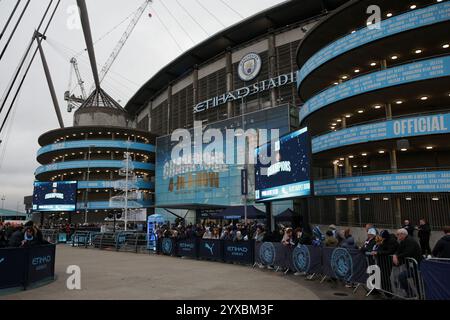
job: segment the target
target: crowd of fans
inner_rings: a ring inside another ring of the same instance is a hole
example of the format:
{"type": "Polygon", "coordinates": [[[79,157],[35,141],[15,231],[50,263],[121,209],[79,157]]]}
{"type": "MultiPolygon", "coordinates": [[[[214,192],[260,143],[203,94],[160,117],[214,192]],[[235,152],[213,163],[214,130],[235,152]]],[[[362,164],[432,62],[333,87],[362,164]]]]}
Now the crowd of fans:
{"type": "Polygon", "coordinates": [[[32,221],[29,221],[24,224],[14,225],[16,224],[4,223],[0,222],[0,248],[17,247],[29,247],[41,245],[49,243],[45,240],[41,231],[32,221]]]}

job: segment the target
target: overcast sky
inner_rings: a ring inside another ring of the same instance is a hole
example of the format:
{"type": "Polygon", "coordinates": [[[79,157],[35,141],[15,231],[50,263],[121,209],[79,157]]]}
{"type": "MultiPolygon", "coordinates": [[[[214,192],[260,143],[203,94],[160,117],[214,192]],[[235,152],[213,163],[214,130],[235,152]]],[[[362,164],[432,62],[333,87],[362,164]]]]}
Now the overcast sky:
{"type": "MultiPolygon", "coordinates": [[[[256,13],[285,0],[153,0],[152,4],[147,8],[125,46],[102,84],[109,94],[124,105],[139,88],[146,81],[160,69],[186,50],[222,29],[256,13]]],[[[35,169],[39,166],[36,160],[36,153],[39,148],[37,140],[42,133],[59,127],[39,56],[36,57],[9,119],[7,128],[0,135],[0,183],[0,197],[5,196],[4,209],[23,210],[23,196],[32,194],[35,169]]],[[[76,0],[62,0],[47,35],[48,39],[43,45],[66,126],[73,125],[73,113],[67,113],[67,105],[63,98],[64,91],[68,90],[70,75],[70,58],[80,53],[77,57],[81,74],[87,91],[93,82],[90,70],[81,29],[68,27],[75,25],[73,16],[76,0]]],[[[130,21],[126,19],[142,4],[144,0],[86,0],[87,4],[94,41],[100,39],[95,46],[97,61],[100,69],[111,53],[130,21]]],[[[50,1],[40,0],[32,0],[4,56],[0,62],[0,100],[3,100],[4,93],[40,19],[50,1]]],[[[0,30],[2,30],[17,0],[0,0],[0,30]]],[[[2,50],[17,18],[26,1],[23,0],[6,33],[0,41],[0,49],[2,50]]],[[[72,88],[77,83],[74,74],[72,80],[72,88]]],[[[74,94],[80,94],[79,89],[75,89],[74,94]]],[[[0,116],[2,122],[5,111],[0,116]]]]}

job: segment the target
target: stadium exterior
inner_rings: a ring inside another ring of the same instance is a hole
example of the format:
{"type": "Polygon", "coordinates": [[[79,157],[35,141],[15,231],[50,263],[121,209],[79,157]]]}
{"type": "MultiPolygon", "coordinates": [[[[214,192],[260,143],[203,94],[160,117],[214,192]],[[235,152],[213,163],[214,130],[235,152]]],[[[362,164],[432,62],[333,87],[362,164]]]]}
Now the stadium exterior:
{"type": "Polygon", "coordinates": [[[448,141],[450,130],[450,36],[450,3],[446,1],[370,1],[363,0],[349,2],[325,18],[308,33],[301,43],[296,54],[299,70],[297,78],[299,96],[301,100],[300,115],[301,126],[307,126],[314,136],[312,140],[315,186],[312,223],[360,226],[370,222],[381,227],[399,227],[406,218],[417,224],[420,218],[426,218],[434,229],[440,230],[442,226],[450,224],[449,206],[450,202],[450,151],[448,141]],[[381,10],[382,21],[377,24],[371,22],[365,12],[370,5],[377,5],[381,10]]]}
{"type": "Polygon", "coordinates": [[[123,221],[123,203],[109,200],[123,191],[123,182],[125,178],[122,173],[124,165],[124,153],[129,151],[131,158],[131,164],[137,179],[133,182],[129,181],[129,188],[137,190],[140,194],[138,199],[129,202],[128,208],[143,210],[144,222],[148,213],[153,213],[155,136],[146,131],[134,129],[130,120],[125,110],[102,90],[95,90],[91,95],[74,114],[74,126],[50,131],[45,133],[39,137],[40,148],[37,154],[37,160],[41,165],[35,172],[35,181],[78,181],[77,200],[76,211],[72,213],[66,212],[45,213],[38,218],[48,218],[55,222],[84,223],[87,217],[87,223],[95,223],[102,222],[112,215],[122,214],[123,221]]]}
{"type": "MultiPolygon", "coordinates": [[[[226,128],[267,129],[278,127],[282,135],[298,128],[298,100],[295,79],[297,69],[295,52],[306,32],[310,29],[324,16],[347,1],[326,1],[308,0],[289,2],[278,5],[245,20],[211,37],[185,53],[163,68],[153,77],[130,99],[125,108],[134,117],[139,129],[147,130],[160,136],[157,141],[156,186],[156,211],[164,214],[163,208],[192,220],[207,216],[207,212],[217,208],[254,203],[254,182],[252,178],[253,172],[249,170],[249,195],[246,201],[240,194],[240,168],[230,166],[219,173],[218,182],[199,187],[195,178],[192,186],[187,182],[193,179],[190,174],[174,177],[175,181],[182,184],[180,188],[173,190],[172,178],[165,180],[166,176],[162,172],[167,153],[169,143],[167,135],[180,128],[192,129],[195,121],[202,121],[203,127],[222,129],[226,128]],[[242,74],[242,66],[254,67],[256,76],[251,79],[242,74]]],[[[275,214],[293,206],[292,200],[274,203],[271,211],[275,214]]],[[[203,173],[196,172],[196,177],[202,177],[203,173]]]]}

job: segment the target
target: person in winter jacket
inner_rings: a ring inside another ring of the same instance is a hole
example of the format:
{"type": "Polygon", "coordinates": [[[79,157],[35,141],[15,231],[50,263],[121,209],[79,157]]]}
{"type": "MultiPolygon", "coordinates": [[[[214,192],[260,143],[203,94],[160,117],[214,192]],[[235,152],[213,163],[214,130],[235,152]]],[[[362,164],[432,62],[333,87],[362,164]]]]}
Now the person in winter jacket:
{"type": "Polygon", "coordinates": [[[388,230],[383,230],[380,234],[380,235],[382,239],[381,244],[378,245],[376,250],[372,252],[372,255],[383,256],[387,256],[392,255],[396,252],[398,248],[398,244],[397,239],[394,234],[390,234],[388,230]]]}
{"type": "Polygon", "coordinates": [[[406,231],[407,229],[408,235],[408,236],[413,237],[414,237],[414,233],[415,227],[412,225],[408,219],[406,219],[405,221],[404,219],[404,224],[401,228],[405,229],[406,231]]]}
{"type": "Polygon", "coordinates": [[[354,238],[352,236],[349,228],[348,228],[344,230],[344,236],[339,246],[343,248],[350,249],[357,249],[354,238]]]}
{"type": "Polygon", "coordinates": [[[360,250],[363,254],[368,255],[372,252],[375,245],[376,245],[376,241],[375,239],[376,235],[376,231],[374,228],[370,228],[367,233],[367,238],[360,250]]]}
{"type": "Polygon", "coordinates": [[[431,230],[431,228],[429,224],[425,219],[421,219],[418,227],[417,227],[420,246],[422,251],[422,255],[429,255],[431,254],[431,250],[429,242],[430,242],[431,230]]]}
{"type": "Polygon", "coordinates": [[[445,235],[438,241],[433,249],[432,254],[434,257],[443,258],[450,258],[450,226],[446,226],[445,228],[444,226],[444,231],[445,235]]]}
{"type": "Polygon", "coordinates": [[[311,245],[312,241],[311,235],[303,228],[300,227],[296,229],[294,233],[294,244],[297,245],[301,244],[302,245],[311,245]]]}

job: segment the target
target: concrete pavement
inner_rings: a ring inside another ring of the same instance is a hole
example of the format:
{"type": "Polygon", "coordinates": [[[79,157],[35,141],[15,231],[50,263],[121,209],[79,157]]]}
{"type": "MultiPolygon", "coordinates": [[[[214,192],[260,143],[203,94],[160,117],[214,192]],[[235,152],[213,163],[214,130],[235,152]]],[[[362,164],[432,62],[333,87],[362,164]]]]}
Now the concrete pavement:
{"type": "Polygon", "coordinates": [[[282,300],[348,299],[363,298],[363,294],[352,295],[351,290],[344,288],[331,288],[329,284],[307,281],[304,277],[286,276],[282,273],[239,265],[164,256],[79,248],[58,244],[56,254],[56,263],[55,270],[57,278],[53,283],[25,291],[5,292],[0,292],[0,299],[70,299],[178,299],[182,300],[189,299],[224,299],[239,300],[243,299],[282,300]],[[68,265],[78,265],[81,269],[81,290],[67,290],[66,281],[69,276],[66,272],[68,265]]]}

